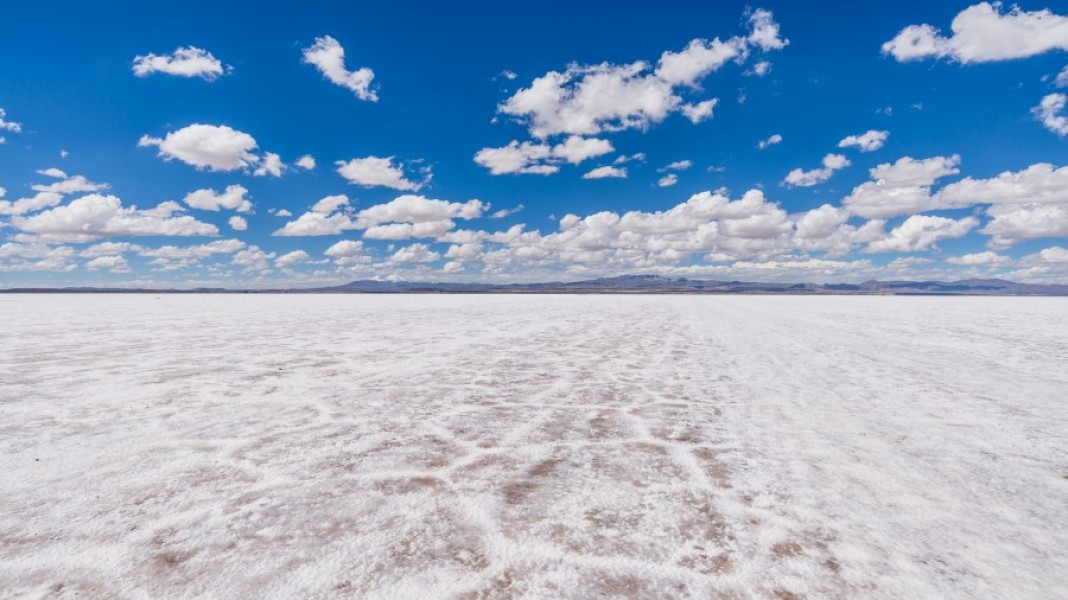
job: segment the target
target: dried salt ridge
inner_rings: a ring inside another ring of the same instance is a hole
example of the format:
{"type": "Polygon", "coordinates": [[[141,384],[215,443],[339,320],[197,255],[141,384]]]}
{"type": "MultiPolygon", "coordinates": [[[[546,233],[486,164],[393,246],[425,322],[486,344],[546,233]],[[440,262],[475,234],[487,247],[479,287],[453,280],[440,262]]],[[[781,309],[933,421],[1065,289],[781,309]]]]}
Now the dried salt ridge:
{"type": "Polygon", "coordinates": [[[79,598],[217,597],[222,598],[626,598],[1065,597],[1068,587],[1068,301],[1062,298],[781,297],[727,296],[454,296],[6,295],[0,306],[0,596],[79,598]]]}

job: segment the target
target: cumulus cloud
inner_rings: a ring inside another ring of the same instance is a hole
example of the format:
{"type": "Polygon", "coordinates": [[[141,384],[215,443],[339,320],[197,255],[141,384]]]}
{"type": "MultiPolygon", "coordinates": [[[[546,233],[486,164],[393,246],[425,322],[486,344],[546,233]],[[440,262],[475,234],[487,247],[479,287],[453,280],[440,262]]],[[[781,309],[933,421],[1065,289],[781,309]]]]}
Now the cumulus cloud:
{"type": "Polygon", "coordinates": [[[254,176],[263,176],[270,175],[274,177],[279,178],[287,167],[281,160],[280,156],[276,153],[266,152],[263,157],[259,165],[254,172],[254,176]]]}
{"type": "Polygon", "coordinates": [[[907,26],[893,39],[883,44],[882,51],[901,62],[929,58],[945,58],[966,64],[1024,58],[1055,50],[1068,50],[1068,17],[1055,14],[1047,9],[1027,12],[1014,5],[1008,12],[1001,12],[1001,3],[982,2],[962,10],[953,20],[950,27],[952,35],[944,37],[937,28],[927,24],[907,26]]]}
{"type": "Polygon", "coordinates": [[[780,37],[779,28],[768,11],[758,10],[749,15],[749,35],[713,40],[693,39],[682,51],[665,51],[655,65],[642,61],[625,64],[570,65],[564,71],[551,71],[533,80],[530,86],[516,92],[498,107],[499,112],[526,123],[532,136],[543,139],[557,134],[580,135],[595,135],[605,131],[646,128],[677,112],[696,122],[711,116],[716,99],[708,99],[696,104],[687,104],[678,93],[683,88],[696,88],[702,79],[731,61],[744,61],[753,47],[766,51],[779,49],[789,43],[780,37]]]}
{"type": "Polygon", "coordinates": [[[657,183],[657,187],[669,187],[674,185],[678,182],[678,178],[677,174],[673,173],[668,173],[659,179],[657,183]]]}
{"type": "Polygon", "coordinates": [[[823,167],[806,171],[797,167],[788,173],[783,182],[786,186],[801,187],[807,187],[816,185],[825,182],[832,176],[835,171],[845,168],[851,164],[849,160],[843,155],[837,154],[827,154],[822,161],[823,167]]]}
{"type": "Polygon", "coordinates": [[[613,164],[623,164],[634,161],[643,162],[647,159],[645,153],[640,152],[630,155],[622,155],[618,156],[614,161],[613,159],[613,164]]]}
{"type": "Polygon", "coordinates": [[[303,53],[303,63],[314,65],[329,81],[351,91],[361,100],[376,102],[378,98],[377,93],[373,86],[374,73],[372,69],[365,67],[350,72],[345,65],[345,50],[336,39],[328,35],[317,38],[312,46],[305,49],[303,53]]]}
{"type": "Polygon", "coordinates": [[[7,131],[15,133],[19,133],[22,131],[22,127],[21,123],[6,120],[6,111],[2,108],[0,108],[0,131],[7,131]]]}
{"type": "Polygon", "coordinates": [[[108,188],[108,184],[99,184],[91,182],[81,175],[76,175],[69,178],[63,171],[53,168],[40,171],[38,173],[55,178],[61,178],[61,181],[54,182],[50,184],[41,184],[33,185],[31,189],[36,192],[43,193],[54,193],[64,195],[76,193],[103,191],[108,188]]]}
{"type": "Polygon", "coordinates": [[[311,208],[312,212],[327,214],[334,212],[340,208],[348,206],[350,201],[346,195],[331,195],[323,198],[316,202],[311,208]]]}
{"type": "Polygon", "coordinates": [[[931,210],[941,207],[931,193],[931,185],[938,179],[959,172],[960,156],[954,155],[949,157],[938,156],[920,160],[905,156],[894,163],[883,163],[869,170],[872,180],[855,187],[849,196],[843,199],[843,206],[853,214],[868,218],[886,218],[931,210]]]}
{"type": "Polygon", "coordinates": [[[681,160],[670,163],[659,169],[658,172],[688,170],[693,166],[693,162],[688,159],[681,160]]]}
{"type": "Polygon", "coordinates": [[[10,242],[0,245],[0,271],[53,271],[68,272],[77,269],[76,265],[72,260],[75,254],[74,250],[67,246],[51,246],[41,242],[29,243],[10,242]]]}
{"type": "Polygon", "coordinates": [[[1068,206],[1062,205],[1023,204],[1025,205],[995,205],[987,209],[986,214],[992,218],[980,232],[991,237],[989,246],[996,249],[1007,248],[1021,241],[1032,239],[1068,237],[1068,206]]]}
{"type": "Polygon", "coordinates": [[[225,126],[194,124],[169,133],[163,138],[156,138],[145,135],[139,141],[139,147],[157,146],[161,157],[167,160],[177,159],[196,168],[214,171],[231,171],[249,167],[260,161],[252,151],[257,148],[257,143],[251,135],[225,126]]]}
{"type": "Polygon", "coordinates": [[[402,195],[389,202],[369,207],[357,213],[357,221],[361,228],[393,222],[414,224],[437,223],[456,218],[468,220],[481,217],[483,212],[488,206],[478,200],[473,200],[463,203],[432,199],[414,195],[402,195]]]}
{"type": "Polygon", "coordinates": [[[711,99],[692,104],[682,104],[679,109],[682,114],[694,124],[699,123],[712,117],[714,108],[718,103],[718,99],[711,99]]]}
{"type": "Polygon", "coordinates": [[[998,254],[990,251],[973,253],[955,257],[946,258],[944,262],[960,266],[989,266],[1002,265],[1011,262],[1010,258],[998,254]]]}
{"type": "Polygon", "coordinates": [[[423,181],[417,182],[407,179],[402,166],[393,163],[394,157],[383,157],[370,156],[363,158],[355,158],[348,161],[336,161],[337,172],[351,183],[367,187],[381,186],[403,191],[417,191],[427,184],[430,178],[429,171],[423,181]]]}
{"type": "Polygon", "coordinates": [[[240,185],[229,185],[221,194],[212,189],[201,189],[191,192],[184,197],[183,202],[193,208],[210,211],[231,210],[243,213],[251,212],[253,204],[247,195],[249,190],[240,185]]]}
{"type": "MultiPolygon", "coordinates": [[[[57,205],[64,199],[61,194],[53,192],[39,192],[31,197],[22,198],[14,201],[0,200],[0,215],[21,215],[57,205]]],[[[0,193],[0,198],[4,195],[0,193]]]]}
{"type": "Polygon", "coordinates": [[[1039,105],[1032,109],[1032,113],[1043,125],[1046,128],[1060,137],[1068,136],[1068,115],[1064,114],[1065,107],[1068,102],[1068,95],[1061,93],[1053,93],[1042,98],[1039,105]]]}
{"type": "Polygon", "coordinates": [[[168,245],[156,248],[132,248],[139,256],[151,258],[150,265],[154,268],[165,271],[175,270],[190,267],[211,256],[233,254],[245,248],[246,244],[236,239],[226,239],[203,244],[183,247],[168,245]]]}
{"type": "Polygon", "coordinates": [[[957,220],[943,217],[923,215],[913,215],[891,231],[884,239],[871,242],[864,251],[873,253],[890,252],[910,252],[924,250],[932,246],[940,240],[962,237],[978,225],[978,220],[972,216],[957,220]]]}
{"type": "Polygon", "coordinates": [[[190,216],[174,216],[174,213],[183,210],[176,202],[166,202],[153,209],[140,210],[135,207],[124,207],[118,197],[92,194],[74,200],[67,204],[38,213],[30,217],[14,217],[11,222],[18,229],[24,232],[57,236],[69,236],[78,238],[108,236],[142,236],[146,235],[167,236],[216,236],[219,230],[213,225],[201,222],[190,216]]]}
{"type": "Polygon", "coordinates": [[[326,256],[337,258],[346,258],[360,255],[364,250],[364,245],[362,241],[347,240],[343,240],[334,244],[325,251],[326,256]]]}
{"type": "Polygon", "coordinates": [[[863,134],[857,135],[850,135],[840,141],[837,147],[841,148],[856,147],[862,152],[871,152],[882,148],[889,136],[889,131],[869,130],[863,134]]]}
{"type": "Polygon", "coordinates": [[[85,268],[89,270],[106,270],[115,273],[124,273],[131,272],[127,261],[124,257],[115,255],[109,256],[101,256],[93,259],[85,263],[85,268]]]}
{"type": "Polygon", "coordinates": [[[316,166],[316,162],[313,156],[309,155],[304,155],[297,160],[295,164],[296,166],[306,170],[313,170],[316,166]]]}
{"type": "Polygon", "coordinates": [[[402,195],[389,202],[375,205],[358,212],[337,212],[342,208],[348,208],[348,199],[343,196],[331,196],[319,201],[310,211],[276,231],[273,236],[300,236],[335,235],[348,230],[365,230],[365,237],[373,239],[406,239],[416,237],[439,237],[454,227],[453,219],[471,219],[480,217],[489,206],[476,199],[463,203],[432,199],[415,195],[402,195]]]}
{"type": "Polygon", "coordinates": [[[104,256],[118,255],[133,251],[139,251],[144,249],[141,246],[127,242],[117,242],[107,241],[94,244],[82,250],[78,255],[86,258],[92,258],[104,256]]]}
{"type": "Polygon", "coordinates": [[[1059,88],[1063,88],[1068,87],[1068,66],[1066,66],[1054,77],[1054,85],[1059,88]]]}
{"type": "Polygon", "coordinates": [[[760,61],[755,63],[752,68],[745,72],[746,75],[751,75],[759,77],[763,77],[770,73],[772,67],[772,63],[768,61],[760,61]]]}
{"type": "Polygon", "coordinates": [[[774,145],[781,143],[783,140],[783,136],[780,134],[773,134],[767,138],[758,142],[757,147],[758,149],[762,150],[774,145]]]}
{"type": "Polygon", "coordinates": [[[231,228],[236,231],[244,231],[248,229],[248,223],[244,218],[240,216],[235,215],[228,218],[228,223],[231,228]]]}
{"type": "Polygon", "coordinates": [[[602,166],[593,169],[582,176],[583,179],[627,178],[628,173],[626,168],[610,166],[602,166]]]}
{"type": "Polygon", "coordinates": [[[512,141],[507,146],[496,148],[483,148],[477,152],[474,158],[476,163],[489,169],[492,175],[515,174],[532,174],[549,175],[559,171],[561,163],[579,164],[585,160],[613,152],[614,148],[609,141],[597,138],[585,138],[581,136],[569,136],[561,143],[554,145],[542,143],[512,141]]]}
{"type": "Polygon", "coordinates": [[[390,257],[390,261],[396,263],[428,263],[438,260],[441,256],[438,252],[432,251],[428,245],[420,243],[416,243],[402,248],[397,251],[390,257]]]}
{"type": "Polygon", "coordinates": [[[288,269],[297,264],[310,261],[311,259],[310,255],[305,250],[295,250],[280,256],[275,261],[275,266],[284,269],[288,269]]]}
{"type": "Polygon", "coordinates": [[[156,73],[161,73],[184,77],[199,77],[208,81],[213,81],[231,69],[224,69],[224,65],[208,51],[192,46],[177,48],[173,53],[158,55],[152,53],[135,56],[132,69],[134,74],[139,77],[144,77],[156,73]]]}

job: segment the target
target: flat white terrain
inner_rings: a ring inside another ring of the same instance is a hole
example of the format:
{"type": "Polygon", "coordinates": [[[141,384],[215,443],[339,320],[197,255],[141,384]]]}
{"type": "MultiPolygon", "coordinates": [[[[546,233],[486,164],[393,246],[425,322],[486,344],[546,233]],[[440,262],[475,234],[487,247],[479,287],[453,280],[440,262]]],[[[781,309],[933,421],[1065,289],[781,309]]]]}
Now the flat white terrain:
{"type": "Polygon", "coordinates": [[[0,295],[0,597],[415,598],[1068,598],[1068,298],[996,298],[676,296],[0,295]]]}

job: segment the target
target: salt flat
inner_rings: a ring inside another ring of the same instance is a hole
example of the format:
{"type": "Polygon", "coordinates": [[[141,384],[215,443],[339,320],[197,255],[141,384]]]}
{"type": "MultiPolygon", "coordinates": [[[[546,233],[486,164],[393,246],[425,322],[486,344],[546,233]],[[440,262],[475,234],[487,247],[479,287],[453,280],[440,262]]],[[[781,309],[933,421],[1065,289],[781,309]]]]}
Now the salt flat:
{"type": "Polygon", "coordinates": [[[612,296],[0,295],[0,595],[4,597],[421,598],[801,598],[1062,598],[1068,596],[1068,299],[1014,298],[612,296]]]}

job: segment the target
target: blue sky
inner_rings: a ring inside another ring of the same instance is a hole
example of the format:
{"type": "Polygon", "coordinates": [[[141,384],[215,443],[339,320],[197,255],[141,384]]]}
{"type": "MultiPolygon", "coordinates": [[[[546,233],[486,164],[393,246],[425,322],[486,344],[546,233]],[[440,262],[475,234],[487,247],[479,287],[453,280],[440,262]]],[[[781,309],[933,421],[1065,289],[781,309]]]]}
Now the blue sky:
{"type": "Polygon", "coordinates": [[[1068,129],[1068,5],[1054,3],[993,6],[974,2],[825,3],[818,12],[795,3],[540,3],[536,9],[492,3],[301,3],[299,7],[188,2],[145,9],[133,3],[34,2],[4,8],[10,26],[0,41],[0,285],[313,285],[367,278],[503,281],[581,278],[623,273],[779,281],[859,281],[864,279],[1002,277],[1026,281],[1068,280],[1068,168],[1064,167],[1068,129]]]}

